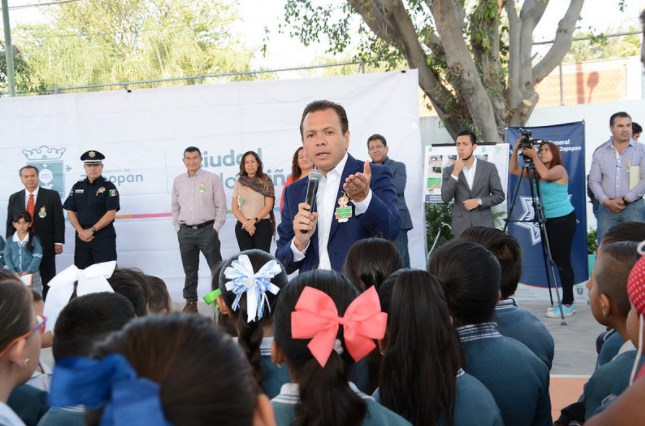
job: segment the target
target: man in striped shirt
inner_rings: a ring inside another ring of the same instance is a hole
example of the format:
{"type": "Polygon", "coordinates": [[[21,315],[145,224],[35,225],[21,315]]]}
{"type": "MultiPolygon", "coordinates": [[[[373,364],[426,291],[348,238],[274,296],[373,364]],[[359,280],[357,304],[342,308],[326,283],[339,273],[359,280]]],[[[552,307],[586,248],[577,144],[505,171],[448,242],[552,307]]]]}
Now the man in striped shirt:
{"type": "Polygon", "coordinates": [[[632,119],[626,112],[617,112],[610,117],[610,130],[612,134],[612,138],[603,144],[594,152],[589,179],[589,187],[601,205],[598,211],[598,239],[601,240],[605,232],[617,223],[625,221],[645,221],[645,205],[642,198],[645,193],[645,145],[638,143],[632,139],[632,119]]]}

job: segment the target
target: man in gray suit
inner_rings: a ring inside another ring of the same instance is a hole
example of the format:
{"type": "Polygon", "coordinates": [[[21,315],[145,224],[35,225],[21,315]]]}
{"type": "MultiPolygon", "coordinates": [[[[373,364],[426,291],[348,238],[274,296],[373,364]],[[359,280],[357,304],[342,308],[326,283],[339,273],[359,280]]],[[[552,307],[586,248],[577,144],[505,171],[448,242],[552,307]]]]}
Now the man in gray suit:
{"type": "Polygon", "coordinates": [[[453,165],[444,169],[442,183],[441,194],[443,202],[448,203],[454,199],[454,205],[452,223],[452,236],[458,236],[466,229],[472,226],[494,227],[493,215],[490,207],[504,202],[505,196],[496,167],[493,163],[474,157],[474,152],[477,147],[475,134],[468,130],[462,130],[457,135],[456,141],[457,151],[457,159],[453,165]]]}
{"type": "Polygon", "coordinates": [[[406,167],[404,163],[395,161],[391,159],[387,156],[389,151],[386,140],[382,135],[374,134],[368,138],[367,143],[369,155],[373,163],[388,166],[393,173],[395,189],[397,197],[397,206],[400,214],[401,222],[401,229],[395,241],[394,242],[403,259],[405,267],[409,267],[410,263],[408,247],[408,239],[407,234],[413,227],[412,221],[405,200],[405,190],[407,179],[406,167]]]}

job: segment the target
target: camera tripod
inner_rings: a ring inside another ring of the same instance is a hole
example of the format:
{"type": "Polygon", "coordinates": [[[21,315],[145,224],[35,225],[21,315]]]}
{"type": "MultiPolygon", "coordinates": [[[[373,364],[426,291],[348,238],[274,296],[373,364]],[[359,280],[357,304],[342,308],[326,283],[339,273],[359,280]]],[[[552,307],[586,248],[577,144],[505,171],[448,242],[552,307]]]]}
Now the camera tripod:
{"type": "Polygon", "coordinates": [[[562,308],[561,298],[558,290],[556,270],[556,266],[551,254],[550,244],[546,228],[546,219],[540,188],[536,178],[537,173],[534,162],[524,158],[524,162],[512,199],[508,212],[508,216],[505,220],[504,232],[506,233],[509,223],[527,222],[536,224],[540,231],[542,254],[549,292],[550,302],[553,307],[552,282],[554,285],[557,303],[559,309],[561,321],[561,325],[567,325],[562,308]],[[518,219],[514,220],[510,219],[518,197],[521,184],[524,177],[526,177],[529,184],[531,200],[531,204],[534,212],[532,219],[518,219]]]}

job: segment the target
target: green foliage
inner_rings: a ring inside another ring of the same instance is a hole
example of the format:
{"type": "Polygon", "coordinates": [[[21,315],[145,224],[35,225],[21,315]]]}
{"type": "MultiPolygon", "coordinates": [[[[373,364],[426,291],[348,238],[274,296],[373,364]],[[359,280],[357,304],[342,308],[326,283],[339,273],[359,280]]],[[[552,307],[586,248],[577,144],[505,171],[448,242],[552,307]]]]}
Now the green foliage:
{"type": "MultiPolygon", "coordinates": [[[[33,72],[29,65],[25,61],[21,52],[14,46],[14,73],[16,89],[17,91],[41,90],[42,86],[33,78],[33,72]]],[[[3,41],[0,41],[0,90],[7,91],[7,70],[5,49],[5,45],[3,41]]]]}
{"type": "MultiPolygon", "coordinates": [[[[230,0],[85,0],[81,2],[66,3],[51,9],[50,24],[18,27],[14,32],[15,43],[21,46],[34,78],[47,88],[77,86],[128,81],[150,80],[241,71],[248,71],[251,53],[239,45],[230,33],[231,24],[239,18],[230,0]]],[[[182,81],[167,84],[186,84],[182,81]]]]}
{"type": "Polygon", "coordinates": [[[595,228],[590,228],[587,232],[587,246],[588,254],[590,254],[595,255],[597,251],[598,247],[597,238],[597,229],[595,228]]]}
{"type": "Polygon", "coordinates": [[[576,38],[589,38],[584,40],[578,40],[574,41],[571,48],[565,57],[563,62],[576,62],[587,61],[634,56],[640,56],[640,28],[632,27],[626,30],[616,30],[620,32],[636,32],[637,34],[628,35],[616,37],[609,37],[603,33],[597,34],[592,31],[587,31],[576,33],[576,38]]]}
{"type": "Polygon", "coordinates": [[[435,203],[425,203],[426,241],[426,251],[429,253],[435,243],[438,234],[438,240],[435,248],[440,246],[448,241],[452,239],[450,228],[444,224],[450,225],[452,218],[453,204],[435,203]]]}

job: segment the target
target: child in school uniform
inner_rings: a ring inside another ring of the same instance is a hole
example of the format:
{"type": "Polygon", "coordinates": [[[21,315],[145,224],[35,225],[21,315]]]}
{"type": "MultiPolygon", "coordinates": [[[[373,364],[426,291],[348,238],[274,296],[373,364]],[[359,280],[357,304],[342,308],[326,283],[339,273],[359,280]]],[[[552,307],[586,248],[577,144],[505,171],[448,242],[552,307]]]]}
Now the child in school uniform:
{"type": "Polygon", "coordinates": [[[482,245],[492,252],[500,263],[501,272],[500,289],[501,293],[500,300],[495,308],[495,312],[492,321],[497,324],[497,330],[504,336],[513,338],[524,344],[544,362],[550,371],[554,355],[554,341],[552,336],[541,320],[529,311],[519,307],[513,296],[518,286],[522,270],[522,261],[520,245],[514,237],[494,228],[480,227],[472,227],[467,229],[460,235],[460,239],[474,242],[482,245]]]}
{"type": "Polygon", "coordinates": [[[501,335],[492,319],[495,307],[499,298],[500,278],[500,265],[492,253],[479,244],[458,239],[445,244],[433,253],[428,269],[441,283],[454,324],[457,330],[465,358],[464,370],[482,382],[494,397],[506,425],[519,425],[552,426],[549,390],[549,369],[528,347],[514,339],[501,335]]]}
{"type": "MultiPolygon", "coordinates": [[[[597,250],[597,257],[601,254],[604,245],[622,241],[631,241],[639,243],[645,239],[645,222],[629,221],[625,221],[615,225],[607,231],[603,237],[597,250]]],[[[625,342],[623,336],[614,329],[608,327],[608,330],[600,334],[596,340],[596,346],[598,354],[596,368],[600,367],[614,358],[625,342]]]]}
{"type": "Polygon", "coordinates": [[[4,254],[4,249],[6,244],[4,239],[1,235],[0,238],[0,269],[3,268],[4,268],[5,264],[3,256],[4,254]]]}
{"type": "Polygon", "coordinates": [[[597,369],[585,385],[583,393],[579,401],[564,408],[555,424],[567,425],[574,421],[583,422],[589,418],[607,402],[623,392],[629,384],[630,373],[637,355],[635,347],[628,337],[627,328],[627,319],[630,307],[627,289],[627,282],[630,272],[640,257],[637,251],[638,243],[630,241],[623,241],[603,245],[603,249],[599,252],[591,278],[588,283],[591,310],[596,320],[601,324],[616,330],[622,337],[624,343],[614,358],[597,369]]]}
{"type": "Polygon", "coordinates": [[[333,425],[409,425],[406,420],[361,392],[348,379],[349,368],[352,363],[363,358],[377,348],[373,339],[383,339],[388,315],[381,312],[378,294],[373,286],[361,294],[347,278],[337,272],[328,270],[314,270],[299,275],[281,290],[273,317],[274,340],[272,353],[275,363],[286,363],[292,381],[282,386],[280,394],[271,401],[278,425],[306,425],[310,424],[333,425]]]}
{"type": "Polygon", "coordinates": [[[436,278],[421,270],[404,269],[393,273],[383,281],[379,290],[382,309],[388,313],[388,323],[385,338],[379,342],[383,357],[379,387],[373,397],[383,405],[401,415],[415,425],[494,426],[503,425],[499,409],[492,395],[481,382],[463,371],[458,337],[453,328],[443,292],[436,278]]]}
{"type": "Polygon", "coordinates": [[[165,315],[152,315],[133,320],[121,330],[113,333],[95,347],[91,358],[75,357],[57,360],[52,381],[51,406],[69,406],[82,404],[87,407],[85,425],[163,425],[186,426],[194,425],[249,426],[274,426],[275,422],[268,398],[260,393],[245,356],[239,346],[209,319],[203,316],[180,313],[172,313],[165,315]]]}
{"type": "MultiPolygon", "coordinates": [[[[630,385],[621,395],[603,405],[585,424],[596,426],[635,424],[645,424],[645,411],[642,404],[645,397],[645,366],[635,362],[632,368],[629,381],[630,385]]],[[[641,257],[631,270],[627,283],[627,291],[630,303],[630,308],[626,323],[627,336],[638,349],[636,358],[641,358],[645,336],[645,255],[645,243],[641,242],[638,247],[638,251],[641,257]]]]}
{"type": "Polygon", "coordinates": [[[22,212],[15,215],[12,221],[12,228],[9,232],[10,237],[5,247],[4,254],[4,260],[9,271],[13,272],[22,277],[31,274],[32,278],[31,283],[32,290],[33,289],[42,295],[42,282],[39,270],[43,255],[43,250],[39,239],[33,234],[32,219],[28,212],[22,212]]]}
{"type": "Polygon", "coordinates": [[[288,282],[288,277],[282,265],[270,254],[258,248],[244,251],[230,258],[219,267],[213,277],[213,288],[219,288],[221,295],[217,298],[220,312],[231,319],[235,329],[238,342],[247,356],[254,371],[255,378],[269,398],[275,397],[279,392],[282,385],[289,382],[288,369],[273,364],[271,360],[271,348],[273,341],[271,318],[279,292],[288,282]]]}

